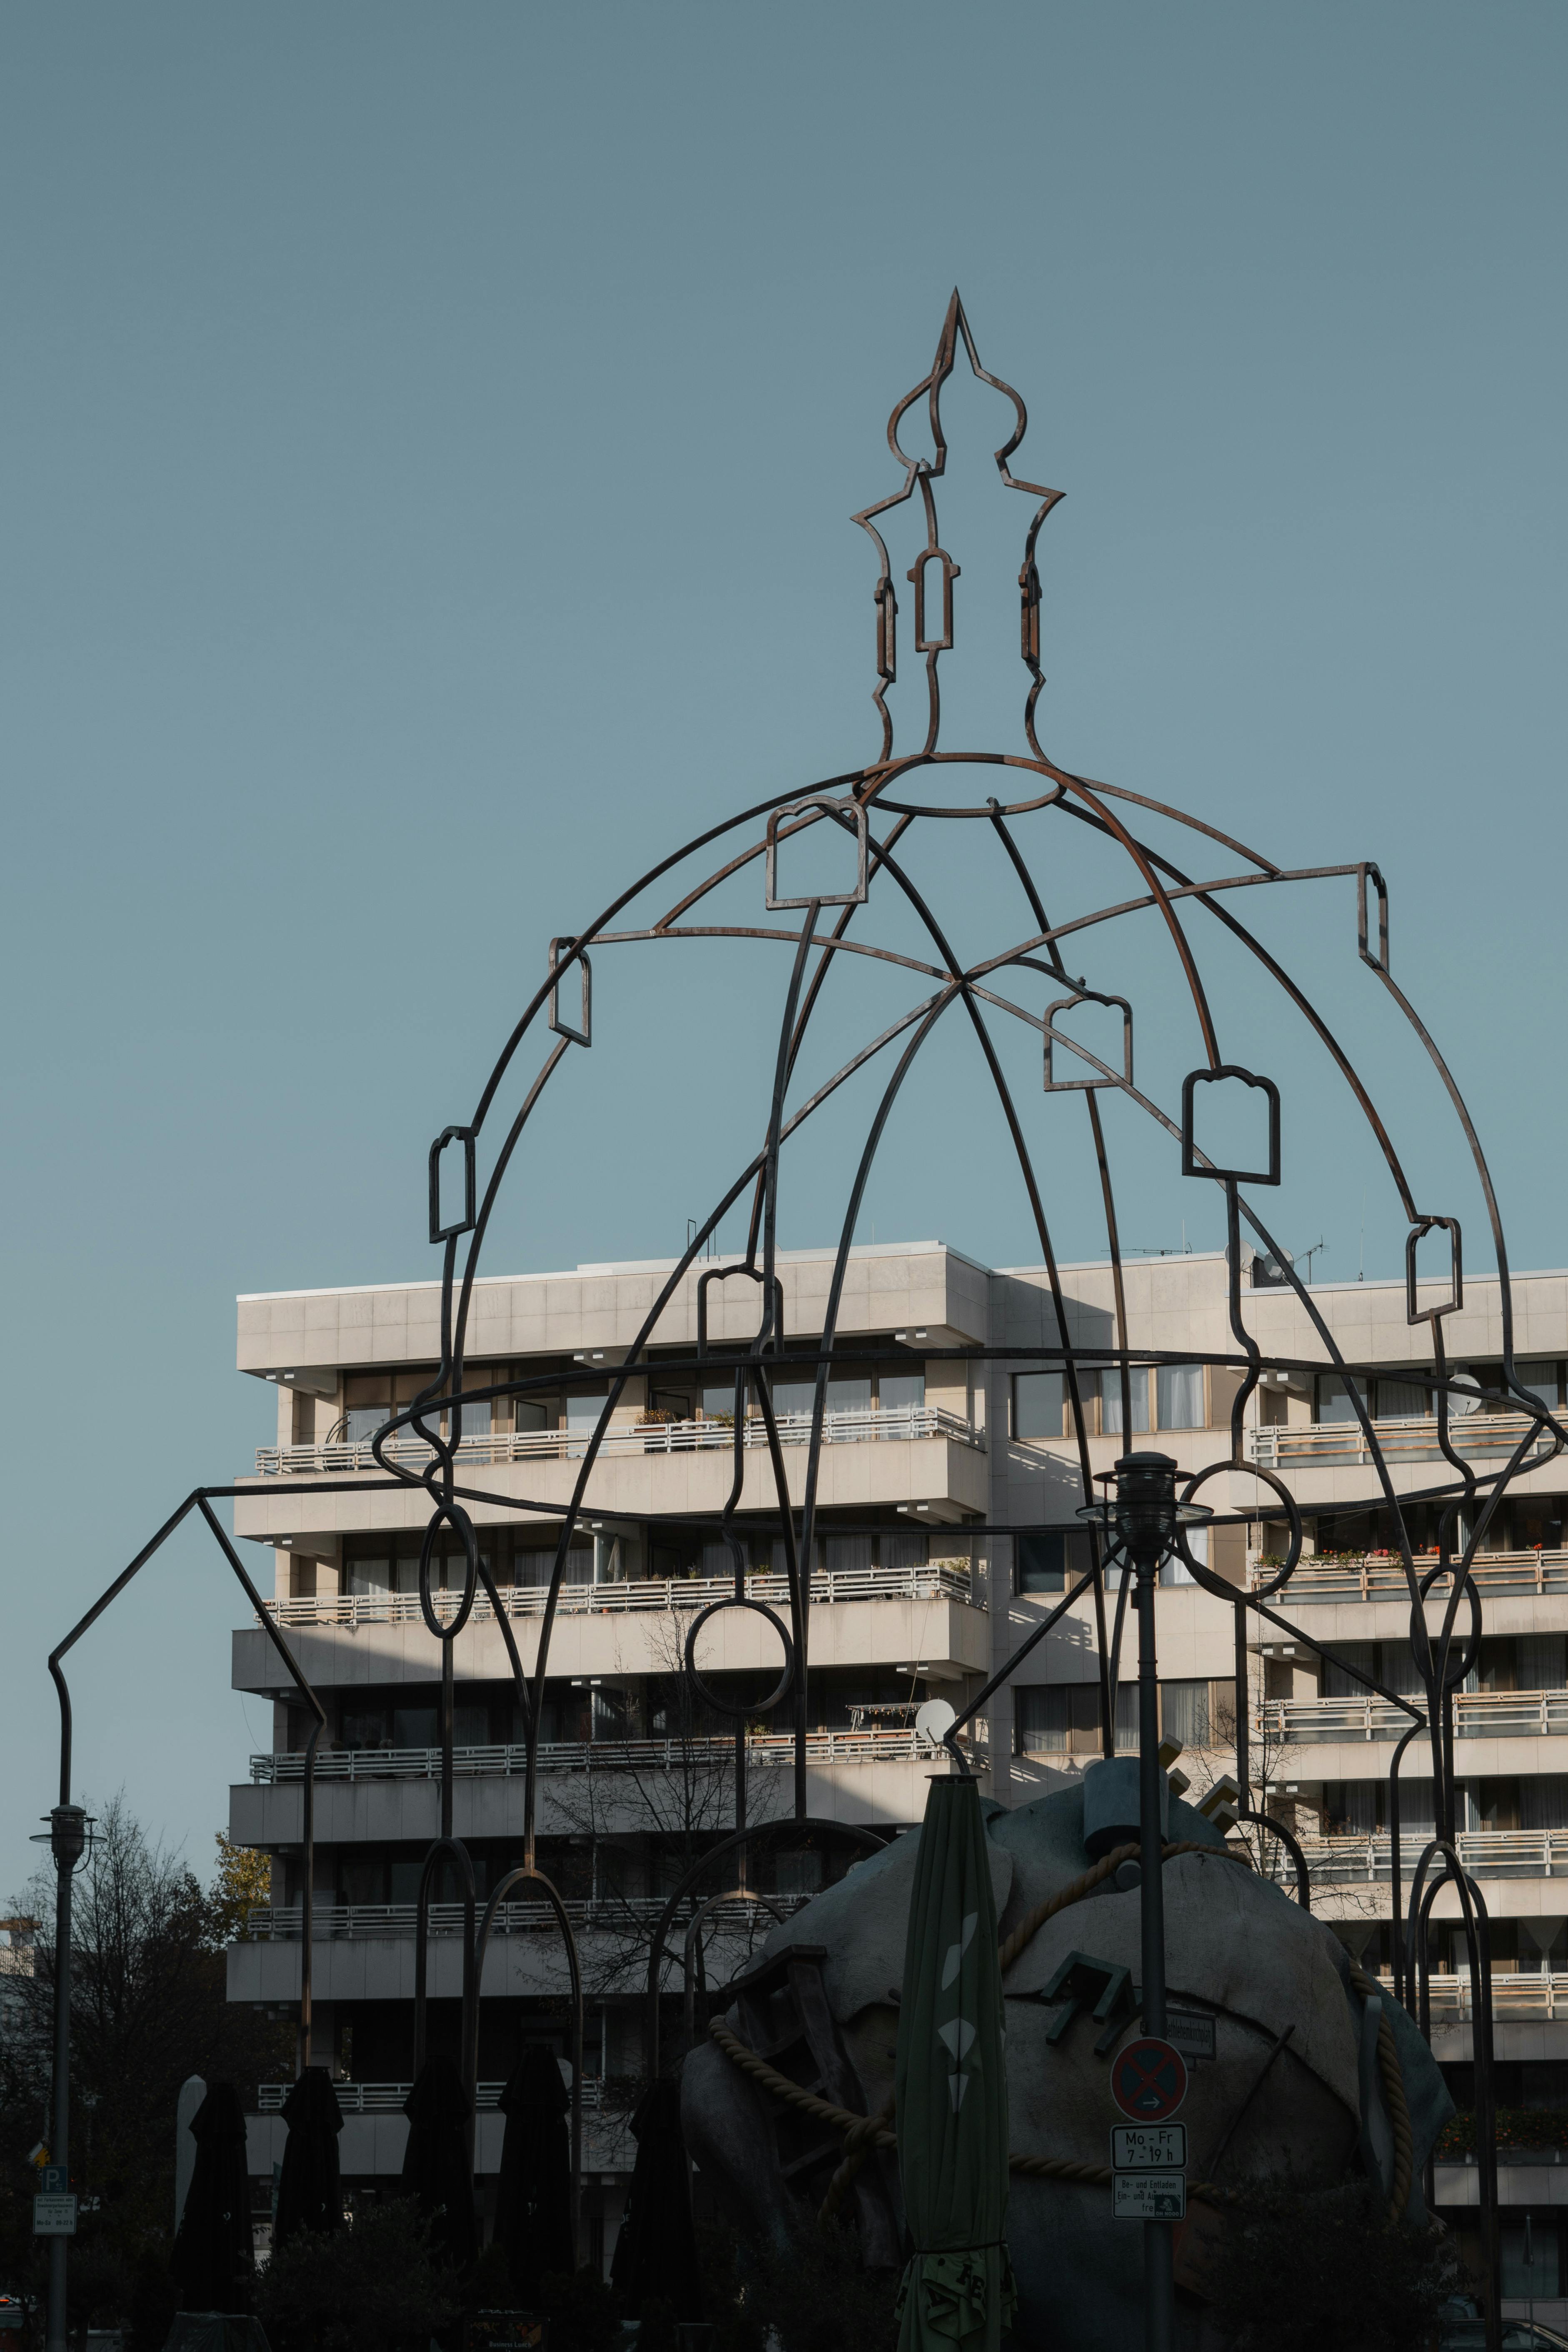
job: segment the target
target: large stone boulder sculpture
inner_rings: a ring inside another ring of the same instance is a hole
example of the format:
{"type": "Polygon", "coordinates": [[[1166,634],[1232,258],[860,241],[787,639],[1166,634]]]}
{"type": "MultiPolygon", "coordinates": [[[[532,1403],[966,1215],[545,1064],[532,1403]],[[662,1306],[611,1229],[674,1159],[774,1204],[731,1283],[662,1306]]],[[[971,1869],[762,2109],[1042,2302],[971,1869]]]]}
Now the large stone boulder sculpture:
{"type": "MultiPolygon", "coordinates": [[[[1189,2183],[1215,2182],[1215,2215],[1197,2207],[1177,2261],[1187,2287],[1179,2340],[1202,2343],[1204,2263],[1223,2254],[1201,2242],[1248,2181],[1289,2174],[1303,2189],[1329,2185],[1364,2167],[1385,2198],[1408,2181],[1406,2210],[1420,2214],[1420,2175],[1436,2132],[1453,2109],[1436,2064],[1405,2014],[1359,1984],[1342,1941],[1275,1885],[1227,1856],[1221,1833],[1200,1813],[1173,1798],[1167,1838],[1196,1848],[1164,1864],[1168,1991],[1173,2004],[1213,2021],[1214,2057],[1195,2063],[1181,2118],[1188,2128],[1189,2183]]],[[[719,2025],[730,2046],[700,2038],[683,2062],[682,2125],[704,2190],[721,2210],[749,2228],[776,2231],[795,2213],[818,2210],[841,2165],[845,2136],[811,2113],[810,2098],[874,2117],[890,2112],[898,2013],[918,1831],[900,1837],[773,1931],[719,2025]],[[737,2062],[739,2044],[808,2092],[805,2107],[737,2062]]],[[[1048,2159],[1065,2169],[1044,2179],[1014,2172],[1007,2234],[1020,2294],[1018,2341],[1089,2352],[1130,2352],[1142,2343],[1141,2242],[1134,2225],[1113,2219],[1108,2181],[1070,2173],[1103,2174],[1110,2164],[1110,2056],[1137,2025],[1131,2001],[1140,1968],[1140,1894],[1108,1875],[1032,1932],[1004,1969],[1012,2148],[1016,2158],[1048,2159]]],[[[1012,1811],[985,1803],[1001,1942],[1093,1868],[1083,1844],[1083,1790],[1073,1787],[1012,1811]]],[[[892,2155],[874,2147],[832,2192],[847,2217],[858,2220],[868,2263],[902,2260],[902,2216],[892,2155]]]]}

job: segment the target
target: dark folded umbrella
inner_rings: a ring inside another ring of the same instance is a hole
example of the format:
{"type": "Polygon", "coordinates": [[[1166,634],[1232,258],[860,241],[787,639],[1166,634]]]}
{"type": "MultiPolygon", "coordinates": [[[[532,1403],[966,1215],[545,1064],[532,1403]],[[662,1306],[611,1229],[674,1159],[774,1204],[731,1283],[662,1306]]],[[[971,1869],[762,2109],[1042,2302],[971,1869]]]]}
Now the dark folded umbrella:
{"type": "Polygon", "coordinates": [[[571,2101],[553,2054],[542,2045],[531,2044],[524,2050],[498,2102],[506,2120],[500,2164],[495,2233],[508,2258],[514,2291],[526,2299],[535,2298],[545,2273],[571,2274],[575,2267],[571,2225],[571,2181],[568,2113],[571,2101]]]}
{"type": "Polygon", "coordinates": [[[411,2125],[401,2176],[431,2227],[435,2259],[455,2268],[466,2267],[477,2258],[479,2247],[468,2138],[471,2105],[455,2064],[449,2057],[428,2058],[403,2106],[411,2125]]]}
{"type": "Polygon", "coordinates": [[[629,2126],[638,2146],[627,2205],[612,2261],[612,2282],[626,2318],[640,2317],[646,2301],[658,2298],[669,2305],[678,2322],[701,2320],[703,2305],[689,2195],[688,2159],[680,2126],[679,2084],[666,2077],[651,2085],[637,2105],[629,2126]]]}
{"type": "Polygon", "coordinates": [[[338,2140],[343,2120],[336,2093],[324,2067],[308,2066],[289,2091],[281,2111],[289,2130],[279,2175],[273,2242],[279,2244],[302,2229],[326,2232],[341,2228],[343,2217],[338,2140]]]}
{"type": "Polygon", "coordinates": [[[196,2155],[183,2216],[172,2252],[171,2266],[186,2311],[241,2314],[249,2310],[254,2272],[245,2118],[238,2093],[231,2083],[213,2082],[189,2126],[196,2144],[196,2155]]]}

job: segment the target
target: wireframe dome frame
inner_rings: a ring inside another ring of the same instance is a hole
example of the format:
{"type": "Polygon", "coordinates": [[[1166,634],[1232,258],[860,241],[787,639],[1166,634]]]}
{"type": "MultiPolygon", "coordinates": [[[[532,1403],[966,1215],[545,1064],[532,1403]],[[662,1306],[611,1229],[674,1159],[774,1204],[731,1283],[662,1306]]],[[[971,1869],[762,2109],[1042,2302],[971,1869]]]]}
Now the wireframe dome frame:
{"type": "MultiPolygon", "coordinates": [[[[423,1486],[431,1504],[419,1568],[419,1612],[442,1657],[441,1829],[426,1859],[417,1911],[416,2069],[425,2059],[429,1890],[445,1862],[464,1888],[464,2072],[473,2091],[483,1958],[501,1901],[520,1885],[536,1885],[558,1922],[574,1987],[574,2179],[581,2173],[582,1975],[567,1906],[536,1857],[539,1741],[553,1622],[597,1457],[627,1382],[648,1372],[658,1322],[697,1269],[698,1338],[689,1357],[658,1359],[661,1377],[720,1369],[734,1376],[733,1481],[717,1526],[733,1561],[733,1595],[702,1609],[685,1636],[686,1672],[707,1703],[736,1717],[735,1829],[671,1895],[653,1942],[648,1982],[656,2053],[666,1938],[683,1904],[754,1840],[804,1826],[868,1847],[876,1835],[809,1817],[806,1800],[806,1695],[813,1558],[829,1370],[866,1359],[837,1338],[849,1250],[878,1149],[904,1082],[944,1014],[961,1007],[1009,1133],[1056,1318],[1057,1346],[921,1348],[925,1358],[1060,1365],[1072,1412],[1084,1505],[1093,1499],[1081,1375],[1113,1364],[1121,1373],[1122,1430],[1131,1429],[1131,1369],[1195,1361],[1241,1375],[1230,1415],[1230,1454],[1184,1481],[1188,1499],[1221,1473],[1246,1473],[1270,1490],[1291,1530],[1285,1563],[1257,1590],[1238,1591],[1176,1541],[1191,1578],[1235,1611],[1238,1811],[1289,1854],[1300,1902],[1310,1904],[1310,1871],[1293,1834],[1253,1801],[1248,1759],[1247,1628],[1255,1616],[1340,1669],[1409,1718],[1390,1771],[1393,1991],[1429,2031],[1426,1924],[1440,1888],[1456,1886],[1477,1995],[1475,2041],[1483,2244],[1496,2272],[1488,1914],[1456,1843],[1452,1695],[1478,1654],[1482,1607],[1470,1566],[1511,1480],[1568,1448],[1568,1426],[1519,1380],[1505,1237],[1484,1152],[1450,1070],[1389,967],[1387,887],[1373,862],[1286,869],[1194,816],[1056,765],[1035,732],[1041,686],[1038,530],[1060,494],[1010,471],[1027,423],[1018,394],[984,368],[955,291],[930,373],[893,408],[887,435],[903,485],[854,517],[877,547],[875,689],[882,750],[871,764],[753,803],[664,856],[579,933],[550,941],[547,973],[513,1027],[467,1124],[445,1129],[429,1151],[429,1241],[442,1248],[440,1367],[422,1394],[378,1432],[372,1449],[383,1475],[289,1480],[291,1495],[423,1486]],[[773,942],[793,950],[773,1052],[770,1110],[760,1147],[731,1179],[660,1287],[586,1437],[568,1507],[486,1491],[463,1474],[460,1406],[561,1389],[562,1374],[472,1386],[466,1370],[474,1284],[503,1179],[563,1059],[593,1048],[592,957],[619,945],[717,938],[773,942]],[[1407,1222],[1406,1316],[1429,1334],[1435,1441],[1453,1476],[1401,1497],[1355,1372],[1250,1194],[1279,1182],[1279,1087],[1226,1058],[1186,919],[1194,908],[1257,961],[1327,1050],[1375,1142],[1407,1222]],[[1481,1474],[1453,1443],[1451,1398],[1477,1396],[1447,1360],[1443,1320],[1463,1305],[1459,1222],[1423,1208],[1361,1075],[1305,992],[1228,904],[1240,890],[1336,877],[1355,882],[1359,956],[1430,1056],[1467,1142],[1490,1225],[1501,1297],[1502,1384],[1486,1394],[1525,1415],[1527,1429],[1501,1469],[1481,1474]],[[1398,1542],[1425,1706],[1384,1685],[1279,1610],[1302,1552],[1302,1513],[1285,1479],[1245,1457],[1244,1416],[1264,1365],[1243,1309],[1242,1229],[1272,1255],[1321,1346],[1321,1358],[1269,1360],[1302,1373],[1339,1372],[1398,1542]],[[962,352],[976,377],[1013,403],[1015,429],[994,457],[1003,484],[1032,499],[1018,574],[1026,751],[942,750],[939,661],[952,645],[954,563],[939,538],[935,488],[947,464],[941,396],[962,352]],[[1101,1093],[1119,1093],[1181,1146],[1183,1174],[1214,1182],[1225,1199],[1231,1351],[1167,1355],[1131,1344],[1101,1093]],[[816,1370],[800,1504],[792,1503],[771,1387],[785,1346],[776,1237],[783,1150],[849,1079],[900,1046],[868,1125],[842,1221],[818,1347],[790,1346],[789,1369],[816,1370]],[[1098,1170],[1114,1298],[1115,1348],[1073,1349],[1046,1200],[986,1013],[1024,1024],[1039,1036],[1046,1091],[1080,1093],[1098,1170]],[[500,1627],[525,1729],[523,1864],[501,1879],[479,1922],[473,1864],[453,1828],[453,1644],[478,1606],[500,1627]],[[1133,1004],[1072,978],[1061,950],[1079,932],[1152,909],[1182,969],[1203,1051],[1173,1110],[1142,1092],[1133,1076],[1133,1004]],[[748,1717],[793,1703],[793,1814],[782,1823],[747,1821],[745,1722],[701,1682],[696,1647],[708,1619],[731,1606],[763,1615],[783,1644],[779,1685],[748,1717]],[[986,827],[1030,917],[1021,936],[966,967],[899,853],[917,826],[986,827]],[[849,955],[911,974],[927,992],[793,1108],[790,1088],[828,976],[849,955]],[[524,1671],[508,1607],[476,1540],[471,1507],[560,1520],[531,1675],[524,1671]],[[1019,828],[1024,819],[1084,826],[1129,862],[1133,894],[1051,924],[1019,828]],[[881,518],[918,494],[927,536],[911,569],[916,655],[924,662],[928,726],[920,750],[897,754],[886,693],[898,678],[898,602],[881,518]],[[739,1532],[749,1402],[765,1440],[785,1561],[788,1619],[752,1593],[739,1532]],[[1224,1079],[1262,1090],[1269,1114],[1268,1165],[1250,1171],[1214,1164],[1195,1139],[1199,1089],[1224,1079]],[[838,896],[780,896],[779,845],[819,825],[836,829],[853,848],[853,881],[838,896]],[[1402,1904],[1398,1790],[1405,1750],[1423,1729],[1431,1740],[1436,1835],[1424,1843],[1402,1904]],[[1025,783],[1022,798],[942,807],[895,798],[899,780],[942,765],[1006,769],[1025,783]],[[1241,869],[1196,878],[1132,831],[1141,809],[1234,855],[1241,869]],[[721,885],[761,862],[769,915],[800,915],[798,925],[690,921],[721,885]],[[749,1346],[716,1356],[707,1339],[710,1289],[746,1283],[758,1308],[749,1346]],[[1098,1059],[1058,1020],[1089,1001],[1123,1014],[1122,1066],[1098,1059]],[[913,918],[931,945],[922,958],[851,934],[859,910],[885,903],[913,918]],[[717,847],[722,859],[651,922],[612,928],[678,868],[717,847]],[[461,1545],[465,1581],[449,1617],[432,1598],[431,1566],[444,1528],[461,1545]],[[1433,1232],[1447,1234],[1452,1269],[1446,1298],[1423,1305],[1415,1247],[1433,1232]],[[746,1250],[729,1263],[705,1258],[724,1216],[750,1200],[746,1250]],[[1440,1507],[1438,1559],[1417,1562],[1405,1512],[1414,1503],[1440,1507]],[[1041,1016],[1002,992],[1014,970],[1038,975],[1062,992],[1041,1016]],[[496,1137],[502,1082],[523,1074],[522,1101],[492,1148],[481,1191],[479,1153],[496,1137]],[[908,415],[923,399],[935,456],[911,457],[899,438],[908,415]],[[441,1182],[449,1152],[460,1158],[461,1213],[444,1216],[441,1182]],[[401,1435],[429,1450],[417,1471],[386,1450],[401,1435]],[[1429,1632],[1423,1603],[1436,1586],[1444,1602],[1440,1626],[1429,1632]],[[579,991],[574,1021],[562,1008],[567,986],[579,991]],[[525,1051],[549,1040],[531,1078],[525,1051]]],[[[62,1712],[60,1806],[69,1805],[71,1711],[61,1660],[186,1516],[200,1511],[315,1721],[305,1756],[300,2066],[309,2061],[315,1757],[325,1712],[210,1506],[251,1487],[198,1487],[50,1655],[62,1712]]],[[[1087,1596],[1094,1612],[1103,1750],[1111,1755],[1128,1575],[1108,1622],[1108,1574],[1120,1557],[1090,1528],[1091,1565],[970,1703],[947,1736],[956,1769],[971,1769],[959,1736],[1068,1609],[1087,1596]]],[[[1029,1532],[985,1523],[969,1536],[1029,1532]]]]}

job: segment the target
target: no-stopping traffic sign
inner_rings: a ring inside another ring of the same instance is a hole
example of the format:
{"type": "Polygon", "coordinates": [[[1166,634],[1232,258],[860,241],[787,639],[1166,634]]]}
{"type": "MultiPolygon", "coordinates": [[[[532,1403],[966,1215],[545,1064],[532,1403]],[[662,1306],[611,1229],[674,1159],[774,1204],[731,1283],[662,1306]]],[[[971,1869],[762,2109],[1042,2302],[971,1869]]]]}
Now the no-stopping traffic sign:
{"type": "Polygon", "coordinates": [[[1164,2039],[1143,2034],[1131,2042],[1112,2061],[1110,2088],[1117,2107],[1131,2121],[1147,2124],[1165,2121],[1176,2113],[1184,2102],[1189,2084],[1186,2064],[1180,2053],[1164,2039]]]}

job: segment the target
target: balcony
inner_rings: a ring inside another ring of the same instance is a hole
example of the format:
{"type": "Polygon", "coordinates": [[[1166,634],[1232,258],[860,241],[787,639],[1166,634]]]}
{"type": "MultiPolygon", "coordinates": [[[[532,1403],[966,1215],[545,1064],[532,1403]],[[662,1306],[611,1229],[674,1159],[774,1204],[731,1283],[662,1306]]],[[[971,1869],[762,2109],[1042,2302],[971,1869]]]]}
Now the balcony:
{"type": "MultiPolygon", "coordinates": [[[[1266,1700],[1259,1713],[1259,1729],[1288,1745],[1388,1741],[1403,1737],[1414,1718],[1403,1709],[1376,1696],[1266,1700]]],[[[1508,1692],[1458,1692],[1454,1698],[1455,1738],[1568,1737],[1568,1691],[1508,1692]]],[[[1424,1708],[1423,1694],[1411,1694],[1411,1706],[1424,1708]]]]}
{"type": "MultiPolygon", "coordinates": [[[[1492,1975],[1492,2013],[1494,2020],[1555,2020],[1558,2001],[1563,2001],[1563,2017],[1568,2020],[1568,1972],[1492,1975]]],[[[1473,2021],[1475,2006],[1470,1978],[1467,1972],[1455,1975],[1433,1975],[1429,1980],[1432,2017],[1450,2023],[1473,2021]]],[[[1551,2154],[1532,2154],[1531,2161],[1552,2162],[1551,2154]]]]}
{"type": "MultiPolygon", "coordinates": [[[[312,1941],[362,1941],[414,1937],[417,1908],[413,1903],[345,1906],[317,1903],[312,1906],[312,1941]]],[[[564,1906],[574,1930],[606,1929],[618,1936],[653,1929],[664,1912],[664,1897],[616,1898],[598,1902],[573,1901],[564,1906]]],[[[732,1903],[717,1906],[706,1915],[705,1927],[743,1934],[761,1926],[765,1931],[813,1898],[808,1895],[773,1895],[754,1904],[732,1903]]],[[[300,1906],[264,1907],[249,1914],[247,1942],[298,1942],[302,1929],[300,1906]]],[[[495,1934],[560,1933],[552,1908],[543,1902],[504,1903],[496,1913],[495,1934]]],[[[464,1927],[464,1906],[459,1903],[433,1903],[427,1910],[431,1937],[460,1937],[464,1927]]],[[[689,1922],[696,1906],[689,1901],[677,1916],[681,1927],[689,1922]]]]}
{"type": "MultiPolygon", "coordinates": [[[[1395,1556],[1381,1552],[1363,1555],[1342,1555],[1328,1559],[1303,1557],[1287,1589],[1291,1602],[1329,1602],[1408,1599],[1408,1590],[1403,1562],[1395,1556]]],[[[1482,1596],[1568,1594],[1568,1550],[1482,1551],[1474,1556],[1471,1573],[1482,1596]]],[[[1254,1559],[1250,1564],[1250,1580],[1256,1589],[1278,1572],[1254,1559]]],[[[1436,1553],[1416,1555],[1417,1575],[1423,1577],[1437,1564],[1436,1553]]],[[[1445,1580],[1434,1581],[1433,1595],[1446,1598],[1450,1586],[1445,1580]]]]}
{"type": "MultiPolygon", "coordinates": [[[[342,2115],[401,2115],[413,2085],[408,2083],[387,2084],[334,2081],[333,2087],[342,2115]]],[[[259,2084],[257,2111],[264,2115],[280,2113],[293,2083],[259,2084]]],[[[584,2116],[602,2112],[604,2085],[600,2078],[584,2075],[581,2104],[584,2116]]],[[[495,2111],[505,2086],[504,2083],[478,2083],[475,2087],[475,2105],[479,2112],[495,2111]]]]}
{"type": "MultiPolygon", "coordinates": [[[[938,1406],[927,1405],[826,1413],[822,1438],[826,1446],[943,1438],[984,1453],[985,1433],[973,1423],[938,1406]]],[[[600,1444],[598,1459],[731,1451],[734,1424],[715,1418],[612,1426],[600,1444]]],[[[458,1447],[459,1463],[469,1467],[492,1467],[539,1460],[581,1460],[588,1444],[582,1430],[504,1433],[460,1438],[458,1447]]],[[[370,1440],[257,1449],[255,1468],[258,1476],[301,1475],[320,1476],[379,1469],[370,1440]]],[[[419,1470],[431,1462],[432,1448],[410,1435],[399,1434],[383,1448],[386,1461],[419,1470]]],[[[809,1444],[813,1418],[810,1414],[785,1414],[775,1422],[782,1446],[795,1447],[809,1444]]],[[[742,1426],[742,1444],[746,1451],[767,1448],[766,1430],[761,1420],[752,1416],[742,1426]]]]}
{"type": "MultiPolygon", "coordinates": [[[[1278,1471],[1295,1468],[1373,1467],[1374,1456],[1360,1423],[1354,1420],[1289,1426],[1254,1426],[1246,1431],[1249,1458],[1261,1467],[1278,1471]]],[[[1463,1459],[1477,1460],[1509,1456],[1540,1424],[1525,1413],[1480,1412],[1449,1417],[1449,1444],[1463,1459]]],[[[1390,1465],[1432,1463],[1446,1459],[1437,1443],[1437,1423],[1435,1415],[1374,1421],[1373,1424],[1383,1456],[1390,1465]]],[[[1550,1459],[1558,1449],[1556,1439],[1549,1433],[1539,1433],[1524,1457],[1527,1466],[1533,1458],[1550,1459]]]]}
{"type": "MultiPolygon", "coordinates": [[[[539,1771],[679,1771],[699,1759],[721,1762],[734,1754],[733,1738],[541,1743],[539,1771]]],[[[814,1732],[806,1736],[807,1760],[818,1764],[872,1764],[942,1754],[910,1726],[814,1732]]],[[[424,1780],[440,1778],[440,1748],[401,1749],[332,1749],[317,1754],[315,1784],[390,1780],[424,1780]]],[[[526,1771],[527,1751],[522,1744],[496,1744],[453,1748],[454,1778],[521,1778],[526,1771]]],[[[249,1759],[251,1783],[273,1787],[304,1780],[303,1752],[256,1754],[249,1759]]],[[[795,1743],[792,1734],[752,1734],[746,1740],[748,1761],[754,1766],[787,1769],[794,1763],[795,1743]]]]}
{"type": "MultiPolygon", "coordinates": [[[[811,1605],[881,1600],[955,1601],[983,1611],[985,1603],[973,1591],[968,1556],[939,1559],[912,1567],[815,1572],[810,1586],[811,1605]]],[[[711,1602],[734,1597],[732,1577],[605,1581],[561,1587],[556,1614],[615,1614],[650,1611],[699,1610],[711,1602]]],[[[379,1593],[288,1598],[267,1601],[268,1614],[281,1624],[334,1626],[355,1630],[364,1625],[420,1622],[418,1593],[379,1593]]],[[[509,1619],[542,1616],[548,1588],[532,1585],[499,1588],[502,1607],[509,1619]]],[[[761,1571],[746,1577],[746,1595],[787,1612],[789,1595],[787,1578],[761,1571]]],[[[492,1622],[495,1611],[481,1593],[471,1614],[477,1622],[492,1622]]],[[[440,1593],[433,1595],[439,1614],[440,1593]]]]}
{"type": "MultiPolygon", "coordinates": [[[[1509,1832],[1462,1832],[1456,1842],[1462,1864],[1469,1874],[1480,1878],[1541,1879],[1568,1874],[1568,1830],[1509,1832]]],[[[1390,1839],[1386,1833],[1299,1837],[1314,1885],[1389,1884],[1392,1866],[1390,1839]]],[[[1419,1853],[1429,1842],[1429,1832],[1405,1827],[1401,1832],[1401,1876],[1407,1882],[1419,1853]]],[[[1287,1887],[1294,1883],[1289,1859],[1270,1840],[1273,1875],[1287,1887]]]]}

